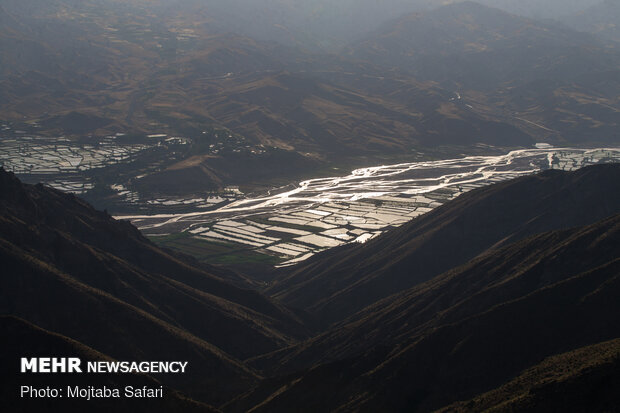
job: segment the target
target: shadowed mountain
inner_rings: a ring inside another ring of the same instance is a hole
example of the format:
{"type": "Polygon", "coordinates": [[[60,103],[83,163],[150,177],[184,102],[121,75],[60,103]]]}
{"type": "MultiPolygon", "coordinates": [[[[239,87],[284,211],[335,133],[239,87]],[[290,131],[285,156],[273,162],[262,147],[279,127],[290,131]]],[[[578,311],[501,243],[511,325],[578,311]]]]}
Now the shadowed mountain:
{"type": "Polygon", "coordinates": [[[462,402],[440,409],[442,413],[455,413],[492,410],[499,413],[520,411],[537,412],[545,412],[556,410],[565,412],[604,411],[613,411],[620,403],[620,393],[614,390],[620,388],[620,338],[606,342],[586,347],[546,359],[541,363],[529,369],[515,379],[500,388],[484,394],[466,402],[462,402]]]}
{"type": "Polygon", "coordinates": [[[50,386],[62,389],[65,396],[67,386],[84,388],[88,386],[114,388],[119,388],[124,391],[125,386],[159,388],[161,384],[150,376],[134,374],[56,374],[51,382],[49,375],[27,374],[19,374],[20,358],[25,357],[48,357],[53,354],[57,357],[67,356],[81,358],[83,367],[87,361],[114,361],[110,358],[74,340],[40,328],[19,318],[8,316],[0,316],[0,330],[3,334],[3,350],[1,354],[3,382],[13,384],[9,386],[3,386],[0,395],[3,405],[3,411],[8,413],[28,411],[45,412],[56,412],[60,410],[64,412],[107,412],[111,411],[120,412],[166,412],[177,411],[203,413],[216,412],[216,409],[185,398],[170,388],[165,388],[162,398],[141,400],[120,398],[116,399],[103,398],[95,401],[72,398],[57,399],[53,404],[44,399],[18,397],[22,386],[31,386],[38,389],[50,386]]]}
{"type": "Polygon", "coordinates": [[[175,354],[190,361],[194,373],[182,377],[162,378],[179,381],[174,383],[196,397],[217,404],[257,379],[257,375],[238,360],[289,345],[308,334],[302,323],[294,314],[253,291],[237,288],[201,269],[194,268],[154,246],[127,222],[117,222],[103,212],[99,212],[77,198],[40,185],[23,185],[11,174],[1,171],[0,176],[0,207],[3,213],[0,219],[0,253],[6,271],[0,279],[2,286],[0,313],[18,316],[45,328],[78,340],[114,358],[164,360],[175,354]]]}
{"type": "Polygon", "coordinates": [[[327,324],[342,320],[378,300],[425,281],[476,256],[491,247],[507,244],[537,233],[591,223],[620,211],[620,165],[603,165],[585,168],[575,172],[547,171],[538,175],[525,177],[471,191],[407,224],[361,246],[345,246],[318,255],[280,275],[266,292],[287,304],[313,313],[327,324]]]}
{"type": "MultiPolygon", "coordinates": [[[[597,165],[570,173],[550,171],[472,191],[412,222],[361,246],[338,249],[315,257],[306,267],[310,281],[314,272],[326,278],[329,265],[342,271],[305,290],[315,302],[322,288],[329,300],[307,308],[326,319],[326,307],[338,312],[331,327],[311,338],[295,314],[256,293],[231,286],[206,271],[193,268],[151,245],[128,223],[116,221],[74,197],[39,185],[23,185],[11,174],[0,172],[0,234],[0,257],[7,270],[1,279],[0,314],[17,316],[48,331],[8,318],[0,321],[3,328],[17,336],[11,348],[19,348],[21,338],[34,353],[48,347],[85,356],[95,351],[118,360],[187,360],[191,370],[184,376],[157,375],[157,380],[192,397],[229,411],[428,411],[473,398],[492,405],[498,396],[488,392],[523,394],[523,380],[541,384],[514,404],[522,407],[550,394],[547,406],[558,406],[564,400],[552,394],[581,391],[588,398],[600,382],[602,386],[596,396],[602,406],[614,400],[613,350],[602,343],[600,358],[591,358],[592,350],[585,347],[620,337],[620,264],[619,165],[597,165]],[[346,282],[346,265],[354,276],[372,268],[374,272],[352,288],[329,289],[346,282]],[[572,363],[565,379],[549,386],[547,377],[562,369],[562,363],[572,363]],[[329,261],[344,254],[358,262],[329,261]],[[29,342],[30,333],[38,338],[29,342]]],[[[293,287],[292,281],[304,282],[298,273],[287,280],[296,300],[302,300],[303,289],[293,287]]],[[[189,403],[188,408],[206,408],[170,393],[171,410],[179,403],[189,403]]]]}
{"type": "MultiPolygon", "coordinates": [[[[620,337],[620,304],[616,298],[620,292],[620,260],[617,253],[620,240],[620,214],[610,218],[588,226],[539,234],[500,248],[493,248],[471,261],[417,286],[376,303],[326,333],[297,346],[257,359],[255,363],[288,375],[268,381],[234,405],[241,410],[254,405],[258,411],[286,411],[303,406],[300,411],[429,411],[460,400],[465,400],[503,385],[548,357],[620,337]],[[309,394],[330,395],[322,398],[309,398],[309,394]]],[[[606,385],[600,388],[601,405],[614,399],[616,378],[602,378],[606,385]]],[[[596,374],[577,383],[564,382],[590,395],[598,379],[596,374]]],[[[585,361],[578,360],[571,364],[576,375],[585,361]]],[[[564,401],[556,397],[547,401],[553,409],[564,401]]],[[[544,366],[561,362],[555,360],[534,368],[544,374],[544,366]]],[[[601,354],[598,364],[609,363],[601,354]]],[[[611,366],[603,366],[608,376],[611,366]]],[[[535,378],[542,382],[544,375],[535,378]]]]}

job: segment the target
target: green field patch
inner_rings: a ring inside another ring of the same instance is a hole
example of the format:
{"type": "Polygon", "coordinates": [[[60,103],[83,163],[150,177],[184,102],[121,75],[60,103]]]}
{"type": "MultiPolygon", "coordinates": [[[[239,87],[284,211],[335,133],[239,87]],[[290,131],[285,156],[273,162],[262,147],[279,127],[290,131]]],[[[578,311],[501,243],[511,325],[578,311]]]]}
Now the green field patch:
{"type": "Polygon", "coordinates": [[[192,256],[202,262],[212,265],[218,265],[230,267],[242,267],[255,264],[274,266],[284,261],[283,259],[270,255],[258,252],[251,248],[241,247],[237,244],[231,242],[202,239],[184,232],[162,236],[150,236],[151,241],[162,247],[181,252],[192,256]]]}

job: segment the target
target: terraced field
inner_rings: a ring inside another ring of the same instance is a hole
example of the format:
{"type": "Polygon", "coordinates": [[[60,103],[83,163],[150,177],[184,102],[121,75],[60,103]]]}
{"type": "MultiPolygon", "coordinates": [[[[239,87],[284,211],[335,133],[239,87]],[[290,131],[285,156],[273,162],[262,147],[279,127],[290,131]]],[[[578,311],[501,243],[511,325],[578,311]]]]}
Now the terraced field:
{"type": "Polygon", "coordinates": [[[312,179],[270,191],[264,196],[246,197],[235,186],[218,193],[202,192],[173,197],[139,192],[126,183],[140,179],[142,172],[157,170],[159,162],[188,144],[183,138],[169,138],[165,135],[153,135],[139,143],[127,143],[120,134],[96,141],[77,142],[64,138],[48,138],[21,136],[0,138],[0,165],[31,181],[41,182],[61,190],[81,194],[89,194],[104,187],[104,196],[113,197],[130,211],[148,211],[122,215],[117,218],[130,220],[147,235],[163,240],[167,236],[183,235],[183,249],[193,241],[192,250],[205,250],[207,259],[213,258],[210,254],[215,251],[218,257],[227,259],[230,254],[250,254],[253,259],[262,255],[269,256],[268,262],[287,266],[302,261],[323,250],[354,242],[365,242],[439,206],[462,193],[481,186],[550,168],[572,170],[593,163],[620,161],[620,149],[558,149],[546,144],[538,144],[536,149],[519,150],[498,156],[472,156],[448,160],[414,162],[357,169],[345,176],[312,179]],[[111,170],[106,177],[110,182],[102,182],[101,175],[111,170]]]}
{"type": "Polygon", "coordinates": [[[44,139],[25,136],[13,139],[3,139],[0,143],[0,164],[7,170],[20,175],[40,175],[49,185],[61,190],[81,194],[93,188],[91,180],[82,176],[80,172],[106,167],[123,162],[130,162],[135,155],[151,147],[143,144],[125,145],[118,145],[115,141],[115,137],[110,136],[94,144],[84,144],[76,143],[62,137],[50,139],[44,139]]]}
{"type": "Polygon", "coordinates": [[[390,229],[398,226],[437,207],[463,193],[478,187],[547,169],[573,170],[591,164],[620,161],[620,149],[556,149],[541,145],[536,149],[514,151],[502,156],[477,156],[437,161],[407,163],[358,169],[347,176],[315,179],[301,182],[292,190],[281,190],[262,197],[238,200],[215,210],[175,214],[121,216],[117,218],[130,220],[146,234],[157,237],[171,234],[184,233],[195,239],[214,243],[231,244],[246,250],[278,257],[281,266],[291,265],[304,260],[321,251],[352,242],[365,242],[390,229]]]}
{"type": "MultiPolygon", "coordinates": [[[[69,139],[65,137],[46,137],[13,130],[7,126],[0,125],[0,164],[5,170],[13,172],[26,182],[33,183],[40,182],[63,191],[84,195],[92,202],[93,189],[99,194],[97,201],[102,199],[113,200],[115,207],[121,206],[128,210],[134,211],[173,210],[178,213],[189,208],[208,208],[239,198],[238,188],[227,188],[219,193],[212,193],[203,191],[198,194],[190,192],[173,196],[138,190],[134,184],[147,175],[161,170],[178,160],[186,158],[192,154],[193,142],[186,138],[169,136],[165,134],[155,134],[131,138],[121,134],[97,138],[69,139]]],[[[217,153],[224,145],[215,143],[210,145],[209,153],[217,153]]]]}

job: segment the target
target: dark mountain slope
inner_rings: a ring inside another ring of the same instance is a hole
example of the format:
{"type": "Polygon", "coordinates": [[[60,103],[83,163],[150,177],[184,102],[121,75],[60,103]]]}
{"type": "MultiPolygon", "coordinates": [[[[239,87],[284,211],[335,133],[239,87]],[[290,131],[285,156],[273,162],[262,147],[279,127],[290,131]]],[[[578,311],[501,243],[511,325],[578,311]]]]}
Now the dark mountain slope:
{"type": "Polygon", "coordinates": [[[110,294],[157,317],[180,326],[212,342],[231,354],[246,358],[249,352],[259,353],[272,346],[280,346],[292,338],[278,329],[291,331],[294,336],[305,333],[293,314],[255,292],[234,287],[210,274],[192,267],[157,248],[128,223],[115,221],[105,213],[99,212],[75,197],[41,186],[22,185],[12,175],[2,172],[0,184],[2,188],[0,199],[3,215],[0,224],[3,240],[82,282],[110,294]],[[247,331],[256,348],[240,348],[237,341],[219,332],[223,327],[237,331],[247,331]],[[194,316],[208,310],[211,315],[209,319],[194,316]]]}
{"type": "Polygon", "coordinates": [[[453,267],[462,264],[495,245],[506,244],[540,232],[592,223],[620,211],[620,165],[603,165],[590,167],[570,173],[550,170],[535,176],[529,176],[471,191],[409,223],[361,246],[349,246],[318,255],[281,276],[266,292],[292,306],[305,309],[317,315],[326,323],[342,320],[378,300],[423,282],[453,267]]]}
{"type": "Polygon", "coordinates": [[[154,246],[128,223],[116,221],[73,196],[39,185],[23,185],[11,174],[1,171],[0,176],[0,254],[4,268],[0,298],[0,313],[18,316],[45,328],[75,339],[112,357],[134,360],[148,359],[163,360],[172,356],[190,359],[196,375],[169,378],[191,394],[216,404],[222,402],[254,381],[258,376],[237,360],[275,350],[308,335],[305,328],[293,313],[255,292],[235,287],[202,270],[190,266],[154,246]]]}
{"type": "Polygon", "coordinates": [[[589,226],[537,235],[496,250],[491,250],[465,265],[450,271],[428,282],[375,304],[329,332],[292,349],[271,355],[271,360],[261,359],[256,362],[278,367],[283,374],[302,369],[301,373],[294,374],[257,390],[258,400],[246,399],[243,408],[265,401],[257,411],[285,411],[302,406],[304,411],[319,411],[339,408],[345,411],[428,411],[459,400],[465,400],[502,385],[547,357],[615,338],[620,337],[620,260],[618,256],[620,241],[620,214],[589,226]],[[310,392],[329,396],[310,400],[307,396],[310,392]],[[266,388],[270,387],[281,392],[271,394],[266,388]]]}
{"type": "MultiPolygon", "coordinates": [[[[240,362],[209,343],[173,325],[107,294],[77,281],[72,277],[2,240],[0,244],[0,257],[7,271],[0,280],[2,291],[0,313],[14,315],[76,340],[116,359],[138,361],[180,359],[188,361],[191,369],[187,375],[163,375],[159,378],[167,385],[180,389],[192,397],[217,405],[243,390],[257,380],[258,376],[240,362]]],[[[209,313],[200,315],[205,319],[209,318],[209,313]]]]}
{"type": "Polygon", "coordinates": [[[57,388],[64,388],[78,385],[82,387],[89,386],[115,388],[122,388],[126,386],[159,388],[160,383],[148,376],[132,374],[124,375],[102,374],[67,375],[57,374],[51,383],[49,375],[19,374],[20,357],[48,357],[53,354],[59,357],[64,356],[79,357],[84,364],[88,361],[112,361],[112,359],[76,341],[55,333],[40,328],[19,318],[8,316],[0,316],[0,329],[3,335],[3,350],[0,354],[3,382],[13,384],[3,386],[0,392],[0,398],[3,404],[3,411],[8,413],[28,411],[41,413],[62,411],[67,412],[107,412],[111,411],[120,412],[168,412],[177,411],[202,413],[217,412],[214,408],[186,399],[173,390],[166,387],[163,399],[133,401],[129,399],[112,400],[108,399],[100,399],[96,403],[79,399],[59,400],[52,404],[42,400],[19,398],[19,390],[22,385],[43,388],[52,385],[57,388]]]}
{"type": "Polygon", "coordinates": [[[457,403],[439,410],[444,413],[477,412],[481,411],[506,412],[524,411],[533,412],[548,412],[554,410],[565,412],[611,412],[620,405],[620,392],[616,391],[620,386],[620,338],[606,342],[586,347],[546,359],[541,363],[525,371],[518,377],[500,388],[484,394],[469,401],[457,403]]]}
{"type": "MultiPolygon", "coordinates": [[[[323,361],[349,357],[377,345],[397,341],[412,333],[421,331],[436,323],[448,324],[471,317],[483,308],[489,308],[517,298],[591,268],[606,264],[619,250],[614,243],[618,239],[613,218],[585,230],[579,229],[561,231],[528,238],[498,250],[491,248],[473,260],[417,286],[382,300],[364,309],[325,333],[298,346],[275,353],[296,365],[288,370],[323,361]],[[589,260],[582,259],[585,254],[591,254],[589,260]],[[307,356],[317,358],[302,361],[307,356]],[[321,349],[313,347],[320,343],[321,349]]],[[[285,367],[286,363],[278,362],[277,368],[285,367]]]]}

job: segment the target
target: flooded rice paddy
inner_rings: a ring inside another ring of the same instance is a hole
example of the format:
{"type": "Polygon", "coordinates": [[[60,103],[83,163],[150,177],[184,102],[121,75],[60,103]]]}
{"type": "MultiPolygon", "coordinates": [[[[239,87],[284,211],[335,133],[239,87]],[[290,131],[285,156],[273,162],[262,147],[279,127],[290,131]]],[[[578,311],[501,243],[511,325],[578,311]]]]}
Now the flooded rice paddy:
{"type": "Polygon", "coordinates": [[[255,251],[280,257],[283,261],[280,265],[290,265],[302,261],[323,250],[354,242],[365,242],[392,228],[397,227],[439,206],[463,193],[479,187],[548,169],[573,170],[592,164],[620,161],[620,149],[605,148],[591,149],[556,148],[541,148],[515,151],[499,156],[472,156],[463,158],[387,165],[358,169],[345,176],[313,179],[301,182],[293,188],[283,188],[259,197],[238,200],[216,209],[175,214],[121,216],[117,218],[130,220],[146,234],[157,235],[185,232],[196,238],[212,242],[233,243],[255,251]]]}
{"type": "MultiPolygon", "coordinates": [[[[187,197],[165,198],[133,192],[122,184],[111,184],[110,188],[129,204],[158,207],[179,206],[182,213],[146,215],[123,215],[116,218],[129,220],[146,234],[152,236],[183,233],[197,239],[214,243],[222,243],[278,257],[282,265],[290,265],[302,261],[323,250],[354,242],[364,243],[390,229],[401,225],[472,189],[548,169],[573,170],[592,164],[620,161],[620,148],[579,149],[575,148],[554,148],[542,143],[535,149],[517,150],[500,156],[470,156],[462,158],[384,165],[353,170],[349,175],[312,179],[271,191],[266,195],[246,198],[237,190],[228,189],[221,194],[200,194],[187,197]]],[[[60,190],[82,194],[94,188],[87,172],[119,164],[131,164],[138,155],[158,144],[118,144],[116,137],[109,137],[95,143],[76,143],[64,138],[47,139],[20,136],[0,140],[0,165],[22,176],[30,176],[60,190]]]]}
{"type": "Polygon", "coordinates": [[[103,139],[93,144],[89,143],[77,143],[65,138],[44,138],[23,136],[11,139],[1,139],[0,144],[0,164],[7,170],[20,175],[34,175],[41,176],[41,180],[53,187],[65,191],[80,194],[92,189],[93,185],[90,179],[84,177],[81,173],[95,169],[106,167],[124,162],[130,162],[135,155],[150,147],[142,144],[126,145],[118,145],[112,136],[103,139]]]}

